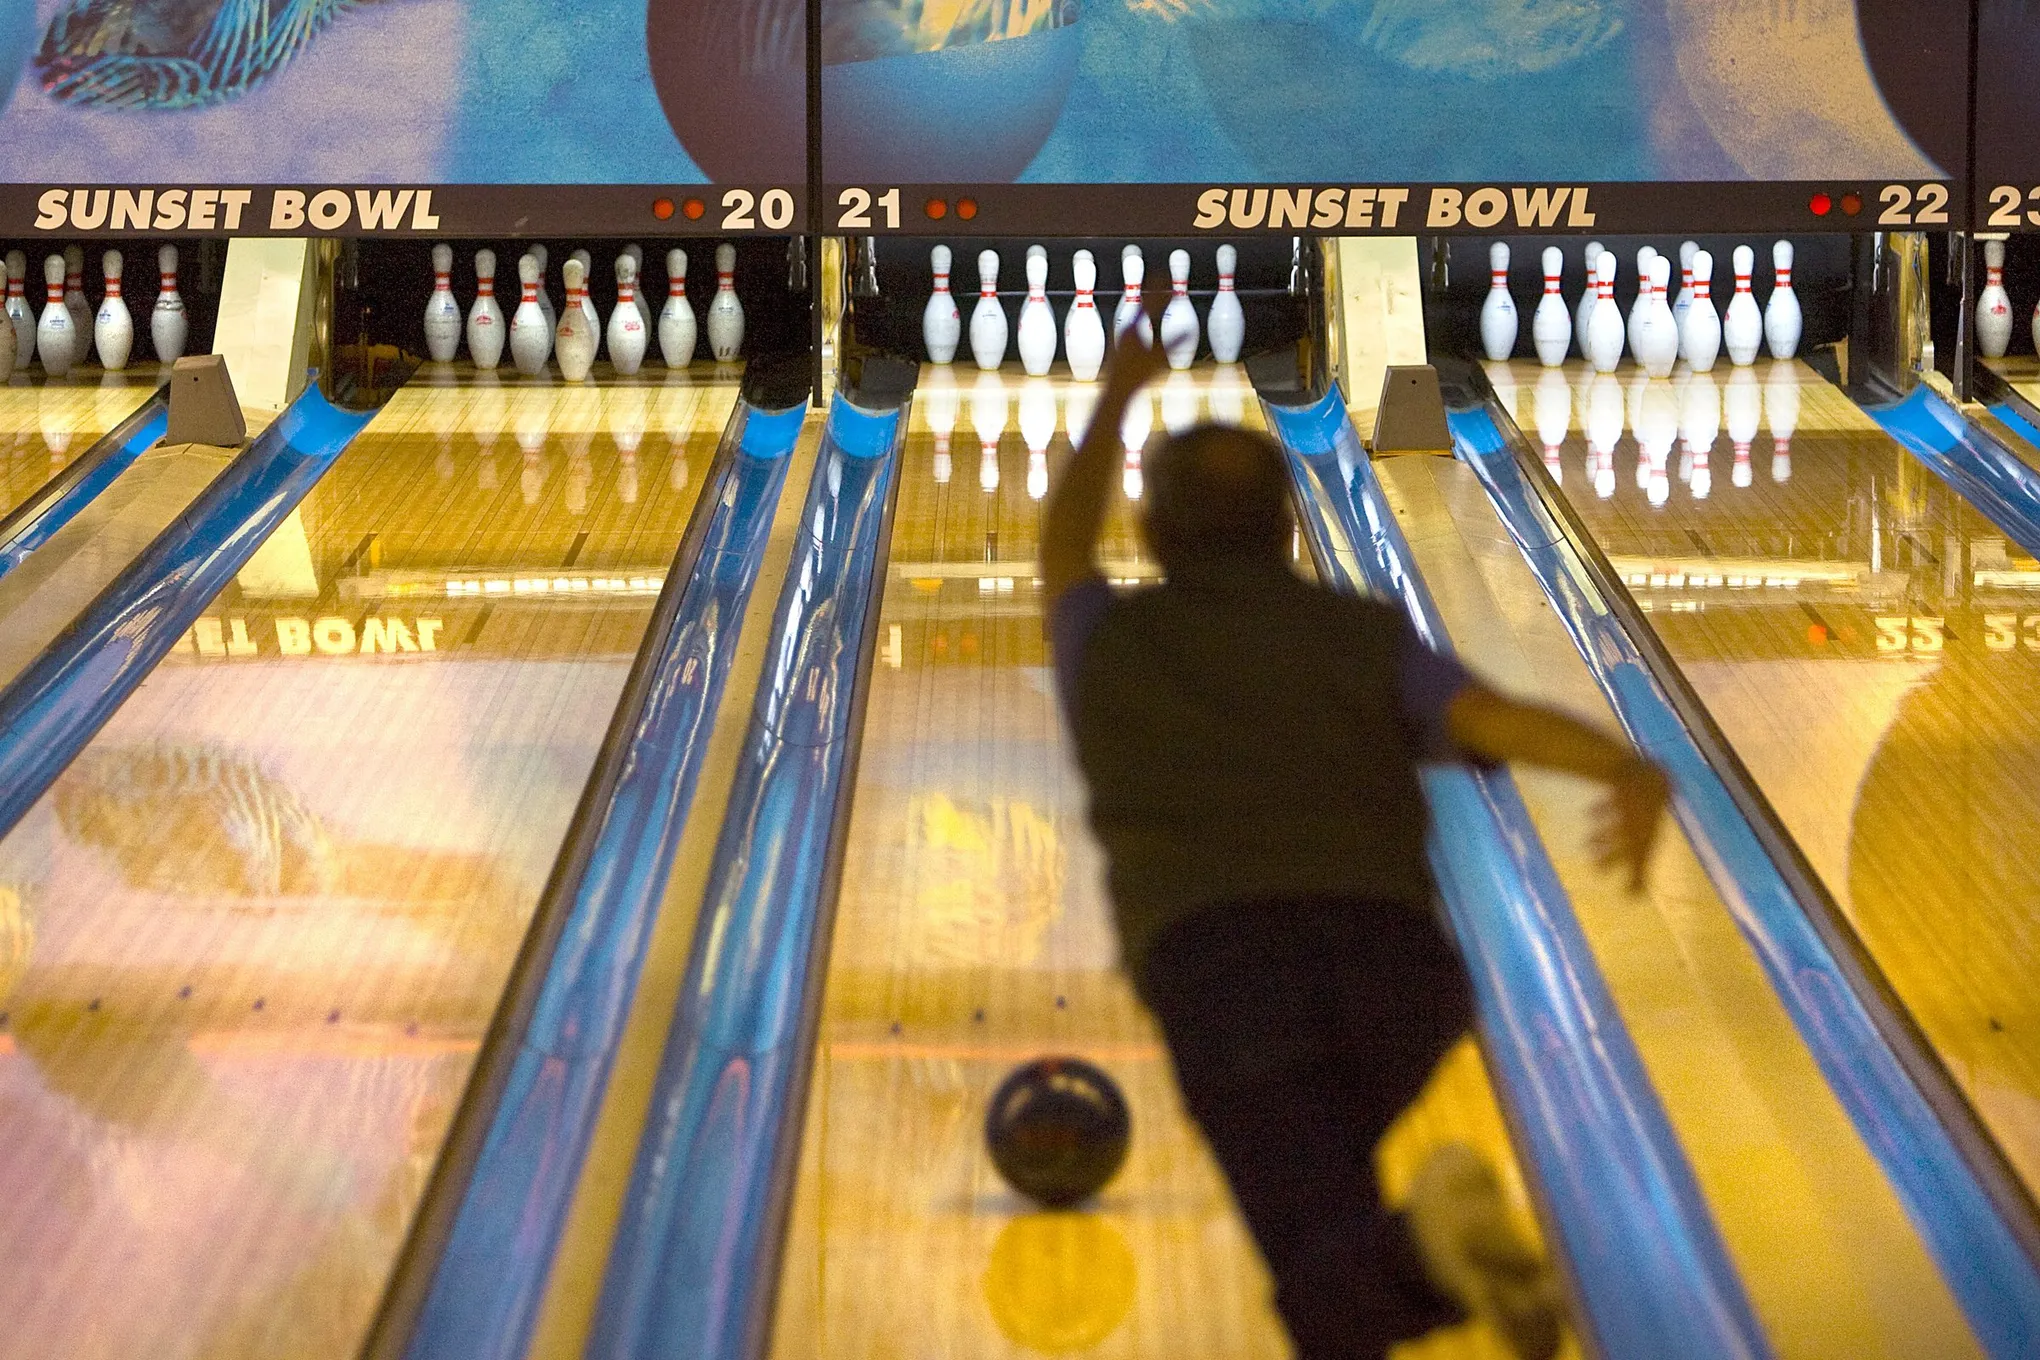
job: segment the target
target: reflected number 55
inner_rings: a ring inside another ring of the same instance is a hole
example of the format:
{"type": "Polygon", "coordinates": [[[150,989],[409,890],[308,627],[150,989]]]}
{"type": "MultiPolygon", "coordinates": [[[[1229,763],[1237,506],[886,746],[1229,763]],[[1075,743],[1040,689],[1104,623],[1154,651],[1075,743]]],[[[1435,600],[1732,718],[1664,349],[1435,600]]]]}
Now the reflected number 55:
{"type": "Polygon", "coordinates": [[[795,214],[794,199],[787,190],[774,188],[755,196],[750,190],[732,189],[724,193],[722,203],[726,213],[721,226],[727,231],[756,230],[761,224],[766,230],[781,231],[790,226],[795,214]]]}
{"type": "Polygon", "coordinates": [[[857,187],[843,189],[839,195],[839,207],[843,209],[837,224],[838,229],[870,231],[873,226],[871,212],[874,202],[883,212],[885,229],[896,229],[900,228],[900,190],[896,187],[874,197],[869,190],[857,187]]]}

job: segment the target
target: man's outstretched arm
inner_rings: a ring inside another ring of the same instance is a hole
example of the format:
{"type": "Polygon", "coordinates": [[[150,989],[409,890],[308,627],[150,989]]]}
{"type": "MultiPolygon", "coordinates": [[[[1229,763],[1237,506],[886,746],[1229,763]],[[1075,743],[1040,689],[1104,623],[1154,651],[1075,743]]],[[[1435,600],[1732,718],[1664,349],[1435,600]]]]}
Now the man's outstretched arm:
{"type": "Polygon", "coordinates": [[[1495,761],[1517,761],[1571,773],[1604,784],[1609,791],[1598,812],[1592,847],[1603,866],[1627,868],[1631,892],[1643,889],[1647,865],[1669,797],[1670,786],[1662,771],[1633,747],[1559,711],[1510,699],[1476,682],[1464,685],[1446,708],[1447,731],[1455,744],[1466,752],[1495,761]]]}
{"type": "MultiPolygon", "coordinates": [[[[1106,364],[1100,398],[1083,437],[1046,498],[1042,523],[1041,564],[1046,599],[1050,606],[1072,586],[1096,573],[1095,553],[1110,498],[1118,458],[1120,425],[1131,399],[1167,364],[1160,347],[1142,344],[1129,333],[1115,342],[1106,364]]],[[[1150,311],[1160,299],[1160,290],[1151,290],[1150,311]]],[[[1159,334],[1159,319],[1151,321],[1159,334]]]]}

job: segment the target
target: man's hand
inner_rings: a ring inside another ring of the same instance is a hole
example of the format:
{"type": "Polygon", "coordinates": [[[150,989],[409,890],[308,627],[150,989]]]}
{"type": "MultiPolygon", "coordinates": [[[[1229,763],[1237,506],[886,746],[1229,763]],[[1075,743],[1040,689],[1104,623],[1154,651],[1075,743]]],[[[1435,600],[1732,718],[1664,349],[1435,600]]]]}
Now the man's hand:
{"type": "Polygon", "coordinates": [[[1669,802],[1670,784],[1661,769],[1638,755],[1609,782],[1608,792],[1595,809],[1595,827],[1589,842],[1599,864],[1606,869],[1627,868],[1627,889],[1634,894],[1644,890],[1650,858],[1669,802]]]}

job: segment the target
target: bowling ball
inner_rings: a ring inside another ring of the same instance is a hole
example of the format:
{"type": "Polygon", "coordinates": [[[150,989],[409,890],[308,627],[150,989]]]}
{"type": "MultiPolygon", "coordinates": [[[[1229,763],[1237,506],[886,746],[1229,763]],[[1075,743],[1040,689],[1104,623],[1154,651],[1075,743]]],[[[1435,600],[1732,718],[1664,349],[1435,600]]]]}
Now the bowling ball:
{"type": "Polygon", "coordinates": [[[1073,1057],[1043,1057],[1019,1066],[1002,1082],[992,1099],[986,1122],[987,1145],[996,1168],[1013,1189],[1051,1210],[1071,1207],[1097,1194],[1115,1175],[1125,1160],[1130,1140],[1130,1115],[1121,1092],[1105,1071],[1073,1057]]]}

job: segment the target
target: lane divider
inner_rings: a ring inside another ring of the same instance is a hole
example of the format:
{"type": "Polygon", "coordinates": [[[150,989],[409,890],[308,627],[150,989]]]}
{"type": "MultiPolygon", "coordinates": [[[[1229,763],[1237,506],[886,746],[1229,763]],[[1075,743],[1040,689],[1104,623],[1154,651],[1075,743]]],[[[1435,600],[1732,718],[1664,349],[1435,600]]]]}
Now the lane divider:
{"type": "MultiPolygon", "coordinates": [[[[1983,428],[1967,420],[1957,408],[1922,381],[1905,397],[1882,402],[1859,401],[1860,408],[1951,488],[2031,555],[2040,556],[2040,475],[1983,428]]],[[[2016,432],[2032,429],[2008,403],[1992,411],[2016,432]]]]}
{"type": "Polygon", "coordinates": [[[770,1327],[780,1246],[798,1162],[799,1137],[828,947],[890,527],[904,410],[863,411],[838,395],[803,509],[803,534],[774,614],[771,651],[722,826],[683,988],[665,1047],[586,1356],[725,1360],[757,1354],[770,1327]]]}
{"type": "Polygon", "coordinates": [[[1718,731],[1703,746],[1697,732],[1712,723],[1696,696],[1667,688],[1684,683],[1667,655],[1654,666],[1639,646],[1657,646],[1641,613],[1624,619],[1621,588],[1604,562],[1598,572],[1588,562],[1598,549],[1560,520],[1556,492],[1530,480],[1544,475],[1512,420],[1483,395],[1448,394],[1448,418],[1459,456],[1475,472],[1632,740],[1669,770],[1675,787],[1674,813],[1830,1086],[1898,1195],[1987,1354],[2002,1360],[2040,1355],[2040,1269],[2029,1200],[1951,1081],[1893,999],[1848,926],[1718,731]]]}
{"type": "Polygon", "coordinates": [[[11,830],[310,489],[375,413],[334,407],[313,384],[271,424],[0,694],[0,837],[11,830]]]}
{"type": "Polygon", "coordinates": [[[527,1348],[630,1009],[660,903],[683,831],[806,409],[759,410],[744,401],[734,411],[678,549],[605,740],[539,905],[462,1107],[364,1355],[520,1358],[527,1348]]]}
{"type": "MultiPolygon", "coordinates": [[[[1591,1352],[1610,1356],[1767,1357],[1771,1352],[1700,1189],[1508,771],[1442,766],[1421,771],[1433,818],[1428,847],[1450,920],[1475,980],[1484,1041],[1518,1145],[1524,1148],[1577,1302],[1575,1324],[1595,1341],[1591,1352]]],[[[1269,423],[1288,455],[1305,529],[1324,576],[1346,590],[1399,600],[1426,641],[1444,654],[1453,652],[1445,623],[1423,583],[1336,387],[1308,406],[1264,405],[1269,423]]]]}
{"type": "Polygon", "coordinates": [[[0,519],[0,578],[5,576],[76,517],[79,512],[167,433],[167,386],[158,388],[139,408],[62,469],[19,506],[0,519]]]}

